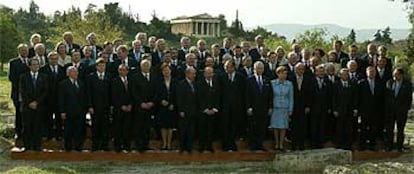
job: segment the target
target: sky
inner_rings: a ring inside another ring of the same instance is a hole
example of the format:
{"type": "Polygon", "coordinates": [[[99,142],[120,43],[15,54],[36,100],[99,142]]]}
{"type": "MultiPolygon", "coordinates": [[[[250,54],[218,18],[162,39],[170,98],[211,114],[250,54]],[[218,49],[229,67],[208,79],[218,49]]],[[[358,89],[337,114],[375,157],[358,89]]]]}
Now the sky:
{"type": "MultiPolygon", "coordinates": [[[[165,19],[171,19],[179,16],[206,13],[216,16],[220,14],[224,14],[228,22],[235,19],[237,8],[239,12],[239,19],[242,21],[245,28],[253,28],[275,23],[294,24],[335,24],[350,28],[361,29],[384,28],[386,27],[406,29],[411,27],[408,21],[407,12],[404,5],[401,1],[393,2],[389,0],[236,0],[204,0],[203,2],[198,0],[112,0],[35,0],[41,11],[49,15],[53,14],[56,10],[63,11],[68,9],[73,5],[85,10],[88,4],[92,3],[103,9],[104,3],[114,2],[118,2],[124,11],[129,11],[129,8],[133,14],[138,13],[142,21],[147,22],[151,19],[151,14],[155,11],[158,16],[165,19]]],[[[30,0],[0,0],[0,4],[16,9],[21,8],[28,9],[30,0]]]]}

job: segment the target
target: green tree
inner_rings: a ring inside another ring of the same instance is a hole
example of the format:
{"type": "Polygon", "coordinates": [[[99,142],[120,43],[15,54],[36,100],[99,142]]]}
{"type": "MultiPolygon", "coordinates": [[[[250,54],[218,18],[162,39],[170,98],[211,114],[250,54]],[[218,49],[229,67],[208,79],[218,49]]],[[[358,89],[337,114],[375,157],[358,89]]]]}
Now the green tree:
{"type": "Polygon", "coordinates": [[[381,30],[377,30],[377,32],[373,35],[374,37],[374,41],[377,42],[382,42],[383,40],[381,33],[381,30]]]}
{"type": "Polygon", "coordinates": [[[77,8],[73,7],[70,9],[61,16],[55,16],[54,22],[57,26],[53,29],[55,34],[47,41],[57,44],[56,43],[63,40],[62,33],[69,31],[73,32],[75,42],[82,44],[86,44],[85,36],[93,31],[97,36],[98,44],[103,44],[104,41],[111,41],[115,39],[122,38],[123,34],[123,30],[117,25],[113,25],[110,21],[109,17],[104,14],[103,10],[97,10],[93,8],[88,9],[84,12],[89,14],[83,20],[81,11],[77,8]]]}
{"type": "Polygon", "coordinates": [[[354,30],[355,29],[351,29],[351,30],[348,36],[347,37],[347,41],[351,43],[352,44],[356,42],[356,34],[354,30]]]}
{"type": "Polygon", "coordinates": [[[171,33],[171,25],[169,21],[159,19],[155,13],[155,11],[152,16],[152,18],[148,26],[148,33],[149,35],[153,35],[157,37],[166,39],[171,40],[178,40],[179,38],[178,36],[171,33]]]}
{"type": "Polygon", "coordinates": [[[20,32],[19,34],[17,27],[13,22],[10,13],[10,9],[4,9],[7,7],[0,7],[0,71],[4,71],[4,63],[5,63],[10,59],[17,56],[17,45],[23,41],[21,34],[20,32]]]}
{"type": "Polygon", "coordinates": [[[304,48],[325,48],[323,49],[328,50],[330,49],[330,45],[326,40],[326,38],[328,34],[326,30],[327,29],[317,28],[315,29],[307,30],[304,32],[298,35],[297,34],[296,41],[304,48]]]}
{"type": "Polygon", "coordinates": [[[389,26],[387,27],[383,30],[381,31],[382,33],[382,37],[383,43],[387,44],[391,44],[392,42],[391,33],[390,29],[391,30],[389,26]]]}

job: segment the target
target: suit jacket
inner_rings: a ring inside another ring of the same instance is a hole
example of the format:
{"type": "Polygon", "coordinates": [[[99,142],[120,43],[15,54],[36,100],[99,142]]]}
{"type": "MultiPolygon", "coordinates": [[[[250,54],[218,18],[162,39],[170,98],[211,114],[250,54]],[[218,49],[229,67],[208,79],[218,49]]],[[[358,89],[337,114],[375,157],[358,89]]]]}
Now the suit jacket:
{"type": "Polygon", "coordinates": [[[404,80],[401,83],[399,91],[397,95],[395,95],[394,85],[393,85],[395,81],[393,79],[389,79],[386,84],[385,97],[385,111],[386,117],[397,116],[407,116],[407,111],[411,108],[412,98],[412,85],[410,81],[404,80]]]}
{"type": "Polygon", "coordinates": [[[359,110],[358,108],[359,113],[361,113],[362,118],[366,118],[370,121],[367,122],[374,122],[379,119],[377,118],[376,120],[376,116],[377,117],[384,112],[383,108],[381,107],[383,103],[384,99],[384,90],[382,85],[379,81],[374,79],[375,83],[374,88],[374,94],[372,94],[369,83],[368,79],[364,79],[360,81],[358,85],[359,91],[358,95],[359,99],[358,103],[359,105],[359,110]]]}
{"type": "Polygon", "coordinates": [[[119,76],[117,76],[113,78],[111,82],[111,94],[112,104],[114,108],[115,112],[120,112],[123,105],[133,105],[133,98],[131,92],[131,91],[133,88],[132,81],[129,75],[127,78],[128,83],[127,85],[128,89],[126,89],[122,80],[119,76]]]}
{"type": "Polygon", "coordinates": [[[381,75],[379,70],[378,69],[377,67],[376,69],[376,78],[383,86],[385,89],[386,82],[391,79],[392,79],[392,70],[385,68],[384,67],[383,74],[381,75]]]}
{"type": "Polygon", "coordinates": [[[201,53],[200,51],[198,55],[197,53],[197,59],[201,62],[203,62],[203,65],[206,59],[207,58],[211,56],[211,55],[206,49],[204,52],[204,57],[201,53]]]}
{"type": "Polygon", "coordinates": [[[233,51],[229,48],[230,49],[220,48],[220,54],[219,54],[221,58],[226,54],[230,54],[231,56],[235,56],[234,55],[233,51]]]}
{"type": "MultiPolygon", "coordinates": [[[[78,74],[79,72],[78,78],[82,80],[85,80],[87,75],[93,72],[95,68],[94,66],[91,66],[84,62],[82,62],[81,64],[80,62],[78,69],[78,74]]],[[[64,71],[66,71],[68,67],[73,66],[74,66],[74,63],[69,63],[64,66],[64,71]]]]}
{"type": "MultiPolygon", "coordinates": [[[[155,72],[151,71],[149,77],[150,75],[150,80],[148,81],[141,72],[131,75],[131,77],[133,80],[133,87],[131,91],[133,98],[134,102],[137,106],[136,107],[137,111],[141,111],[141,103],[152,102],[156,105],[156,98],[158,78],[155,72]]],[[[150,109],[153,110],[154,108],[150,109]]]]}
{"type": "Polygon", "coordinates": [[[80,50],[81,48],[81,46],[75,43],[73,43],[70,45],[67,44],[68,48],[69,46],[69,51],[67,51],[68,56],[69,55],[72,55],[73,48],[74,49],[80,50]]]}
{"type": "Polygon", "coordinates": [[[159,108],[166,108],[172,105],[175,107],[176,107],[176,98],[177,98],[176,94],[177,82],[175,79],[171,78],[169,87],[168,89],[163,78],[160,78],[157,91],[156,94],[156,104],[159,105],[159,108]],[[169,103],[168,106],[162,106],[161,103],[162,100],[166,100],[169,103]]]}
{"type": "Polygon", "coordinates": [[[291,79],[287,79],[292,82],[294,91],[294,115],[299,116],[304,115],[305,109],[306,107],[310,107],[311,105],[312,98],[312,94],[314,91],[314,87],[312,84],[312,79],[307,76],[303,75],[301,90],[299,90],[296,76],[295,76],[291,79]]]}
{"type": "Polygon", "coordinates": [[[142,49],[144,52],[145,53],[150,53],[154,50],[150,50],[152,49],[149,47],[150,46],[142,45],[142,49]]]}
{"type": "Polygon", "coordinates": [[[33,110],[29,108],[29,104],[35,100],[38,104],[38,108],[37,110],[41,109],[46,106],[45,104],[46,98],[48,94],[48,82],[47,75],[46,75],[42,73],[38,73],[36,81],[34,86],[32,79],[32,76],[30,72],[29,72],[22,74],[20,77],[20,82],[19,86],[20,88],[20,92],[22,96],[23,110],[29,111],[33,110]]]}
{"type": "Polygon", "coordinates": [[[87,101],[88,107],[90,107],[94,108],[95,112],[109,112],[109,108],[111,105],[111,75],[107,73],[104,74],[104,80],[100,80],[98,75],[96,71],[93,73],[89,74],[86,79],[87,93],[88,100],[87,101]]]}
{"type": "Polygon", "coordinates": [[[273,93],[272,88],[270,85],[270,81],[266,78],[262,76],[263,85],[261,90],[255,76],[251,76],[253,77],[248,78],[246,84],[246,93],[245,97],[246,105],[246,109],[252,108],[253,109],[254,117],[258,117],[263,118],[269,114],[267,113],[270,108],[273,108],[273,93]]]}
{"type": "Polygon", "coordinates": [[[293,65],[293,71],[290,67],[289,64],[287,64],[283,66],[287,67],[286,68],[288,72],[287,75],[287,79],[291,79],[295,78],[295,70],[294,69],[295,65],[293,65]]]}
{"type": "Polygon", "coordinates": [[[219,110],[220,110],[220,94],[221,96],[220,89],[220,85],[218,80],[215,76],[212,81],[212,87],[210,87],[210,86],[205,79],[206,78],[203,78],[197,82],[197,97],[199,105],[199,109],[201,113],[203,113],[205,109],[211,109],[215,108],[219,110]]]}
{"type": "Polygon", "coordinates": [[[328,78],[324,77],[323,80],[321,88],[320,88],[317,77],[313,77],[315,78],[312,78],[312,83],[314,90],[312,94],[311,111],[312,113],[318,115],[323,114],[327,114],[328,109],[331,109],[332,101],[331,97],[333,88],[332,83],[328,78]]]}
{"type": "MultiPolygon", "coordinates": [[[[138,62],[138,61],[134,60],[136,59],[129,58],[128,57],[128,61],[129,73],[133,73],[138,72],[140,66],[138,62]]],[[[113,62],[111,62],[109,68],[109,72],[114,75],[117,75],[118,73],[118,68],[121,63],[122,65],[122,61],[118,59],[113,62]]]]}
{"type": "Polygon", "coordinates": [[[255,62],[259,60],[260,60],[261,56],[258,48],[255,48],[251,49],[249,53],[252,58],[252,61],[255,62]]]}
{"type": "Polygon", "coordinates": [[[183,50],[185,49],[180,48],[178,51],[178,60],[183,61],[181,62],[185,62],[185,57],[188,52],[188,51],[183,50]]]}
{"type": "Polygon", "coordinates": [[[185,115],[184,120],[195,119],[193,116],[196,116],[198,107],[197,96],[197,90],[198,90],[195,82],[193,82],[193,86],[195,91],[193,92],[190,85],[187,80],[188,79],[182,79],[177,85],[177,109],[179,113],[183,111],[185,115]]]}
{"type": "Polygon", "coordinates": [[[152,52],[152,66],[154,66],[154,67],[159,65],[163,63],[164,59],[164,53],[161,52],[161,56],[158,51],[159,50],[154,50],[156,51],[152,52]]]}
{"type": "Polygon", "coordinates": [[[18,101],[19,99],[19,79],[21,75],[29,71],[28,65],[24,63],[20,60],[22,59],[18,57],[16,58],[14,58],[9,61],[9,69],[8,78],[11,83],[12,89],[11,93],[11,97],[13,100],[14,101],[18,101]]]}
{"type": "Polygon", "coordinates": [[[47,105],[52,107],[53,108],[58,108],[58,96],[59,90],[58,92],[59,84],[62,80],[66,78],[66,73],[63,66],[57,65],[58,68],[57,69],[58,73],[57,74],[53,73],[53,71],[49,64],[47,64],[39,70],[39,72],[47,75],[48,87],[48,93],[47,97],[46,102],[47,105]]]}
{"type": "MultiPolygon", "coordinates": [[[[92,56],[91,54],[91,59],[95,59],[96,61],[98,53],[102,51],[103,49],[101,46],[95,45],[96,51],[96,57],[94,57],[93,52],[92,50],[91,52],[92,56]]],[[[86,45],[82,47],[81,50],[81,56],[82,58],[85,57],[83,53],[83,51],[84,47],[89,46],[91,45],[86,45]]]]}
{"type": "Polygon", "coordinates": [[[333,111],[337,111],[341,116],[347,116],[352,113],[352,110],[357,109],[358,105],[358,98],[357,96],[358,92],[357,88],[357,84],[352,82],[353,81],[348,81],[348,87],[343,86],[341,81],[337,81],[334,85],[332,99],[333,111]]]}
{"type": "Polygon", "coordinates": [[[238,73],[240,72],[235,72],[234,80],[231,82],[228,77],[228,73],[223,73],[220,77],[220,84],[222,93],[221,105],[222,103],[222,110],[227,109],[228,109],[232,106],[238,106],[242,112],[243,114],[245,106],[244,108],[245,102],[244,104],[245,96],[244,98],[245,92],[245,83],[246,81],[242,74],[238,73]]]}
{"type": "Polygon", "coordinates": [[[73,84],[69,78],[66,78],[66,79],[60,82],[59,87],[59,103],[60,113],[66,113],[67,120],[68,119],[83,119],[86,113],[87,106],[86,87],[84,83],[79,79],[77,81],[78,85],[77,89],[73,84]]]}
{"type": "Polygon", "coordinates": [[[340,51],[338,56],[337,54],[337,56],[335,62],[337,63],[341,63],[343,59],[345,59],[349,58],[349,55],[346,53],[342,51],[340,51]]]}
{"type": "Polygon", "coordinates": [[[141,60],[143,54],[145,54],[143,51],[142,53],[140,49],[140,52],[138,54],[139,58],[138,56],[137,58],[134,52],[133,49],[130,49],[128,55],[129,58],[134,59],[139,63],[141,60]]]}
{"type": "Polygon", "coordinates": [[[246,79],[252,76],[253,76],[254,72],[253,71],[253,67],[250,68],[250,71],[246,70],[246,68],[244,67],[240,69],[239,70],[239,71],[246,79]]]}

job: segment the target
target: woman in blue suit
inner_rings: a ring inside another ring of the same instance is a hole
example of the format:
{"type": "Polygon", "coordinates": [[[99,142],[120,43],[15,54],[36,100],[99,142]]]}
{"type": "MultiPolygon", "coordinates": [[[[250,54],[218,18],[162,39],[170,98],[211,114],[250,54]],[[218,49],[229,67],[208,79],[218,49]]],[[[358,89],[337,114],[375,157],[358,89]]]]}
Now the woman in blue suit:
{"type": "Polygon", "coordinates": [[[269,128],[272,128],[274,130],[275,144],[275,150],[284,150],[283,146],[283,142],[285,137],[286,130],[288,129],[289,116],[292,114],[293,110],[293,86],[290,81],[286,80],[287,76],[287,70],[285,66],[281,66],[276,69],[276,73],[278,78],[271,81],[271,84],[273,92],[273,109],[269,128]]]}

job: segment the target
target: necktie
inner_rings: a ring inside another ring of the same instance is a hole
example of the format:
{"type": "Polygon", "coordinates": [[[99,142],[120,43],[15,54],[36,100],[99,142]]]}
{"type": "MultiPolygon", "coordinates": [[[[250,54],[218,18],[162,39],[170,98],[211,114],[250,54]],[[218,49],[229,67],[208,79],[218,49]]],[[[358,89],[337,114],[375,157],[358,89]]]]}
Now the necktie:
{"type": "Polygon", "coordinates": [[[322,89],[323,82],[321,78],[318,78],[318,81],[319,89],[322,89]]]}
{"type": "Polygon", "coordinates": [[[74,84],[75,89],[78,89],[78,85],[76,81],[73,81],[73,86],[74,84]]]}
{"type": "Polygon", "coordinates": [[[373,80],[369,80],[370,89],[372,94],[373,96],[374,94],[374,81],[373,80]]]}
{"type": "Polygon", "coordinates": [[[258,78],[258,83],[260,92],[261,92],[263,87],[263,83],[260,75],[258,78]]]}
{"type": "Polygon", "coordinates": [[[302,77],[297,77],[298,88],[299,92],[301,90],[302,82],[302,77]]]}
{"type": "Polygon", "coordinates": [[[400,89],[400,86],[398,82],[395,82],[394,85],[395,86],[394,89],[395,87],[394,92],[394,96],[397,97],[400,89]]]}
{"type": "Polygon", "coordinates": [[[104,76],[101,72],[99,75],[99,79],[102,80],[104,80],[104,76]]]}
{"type": "Polygon", "coordinates": [[[232,74],[228,74],[228,78],[231,83],[232,81],[232,74]]]}
{"type": "Polygon", "coordinates": [[[32,83],[34,88],[36,88],[36,74],[33,74],[32,77],[32,83]]]}
{"type": "Polygon", "coordinates": [[[145,78],[146,76],[147,81],[150,81],[149,73],[145,73],[145,78]]]}
{"type": "Polygon", "coordinates": [[[126,77],[124,77],[123,84],[126,91],[128,91],[128,82],[126,77]]]}
{"type": "Polygon", "coordinates": [[[195,91],[194,86],[192,82],[189,82],[191,88],[191,92],[194,93],[195,91]]]}
{"type": "Polygon", "coordinates": [[[348,82],[344,82],[345,89],[346,88],[348,88],[348,82]]]}
{"type": "Polygon", "coordinates": [[[213,87],[212,80],[209,80],[209,86],[212,87],[213,87]]]}

